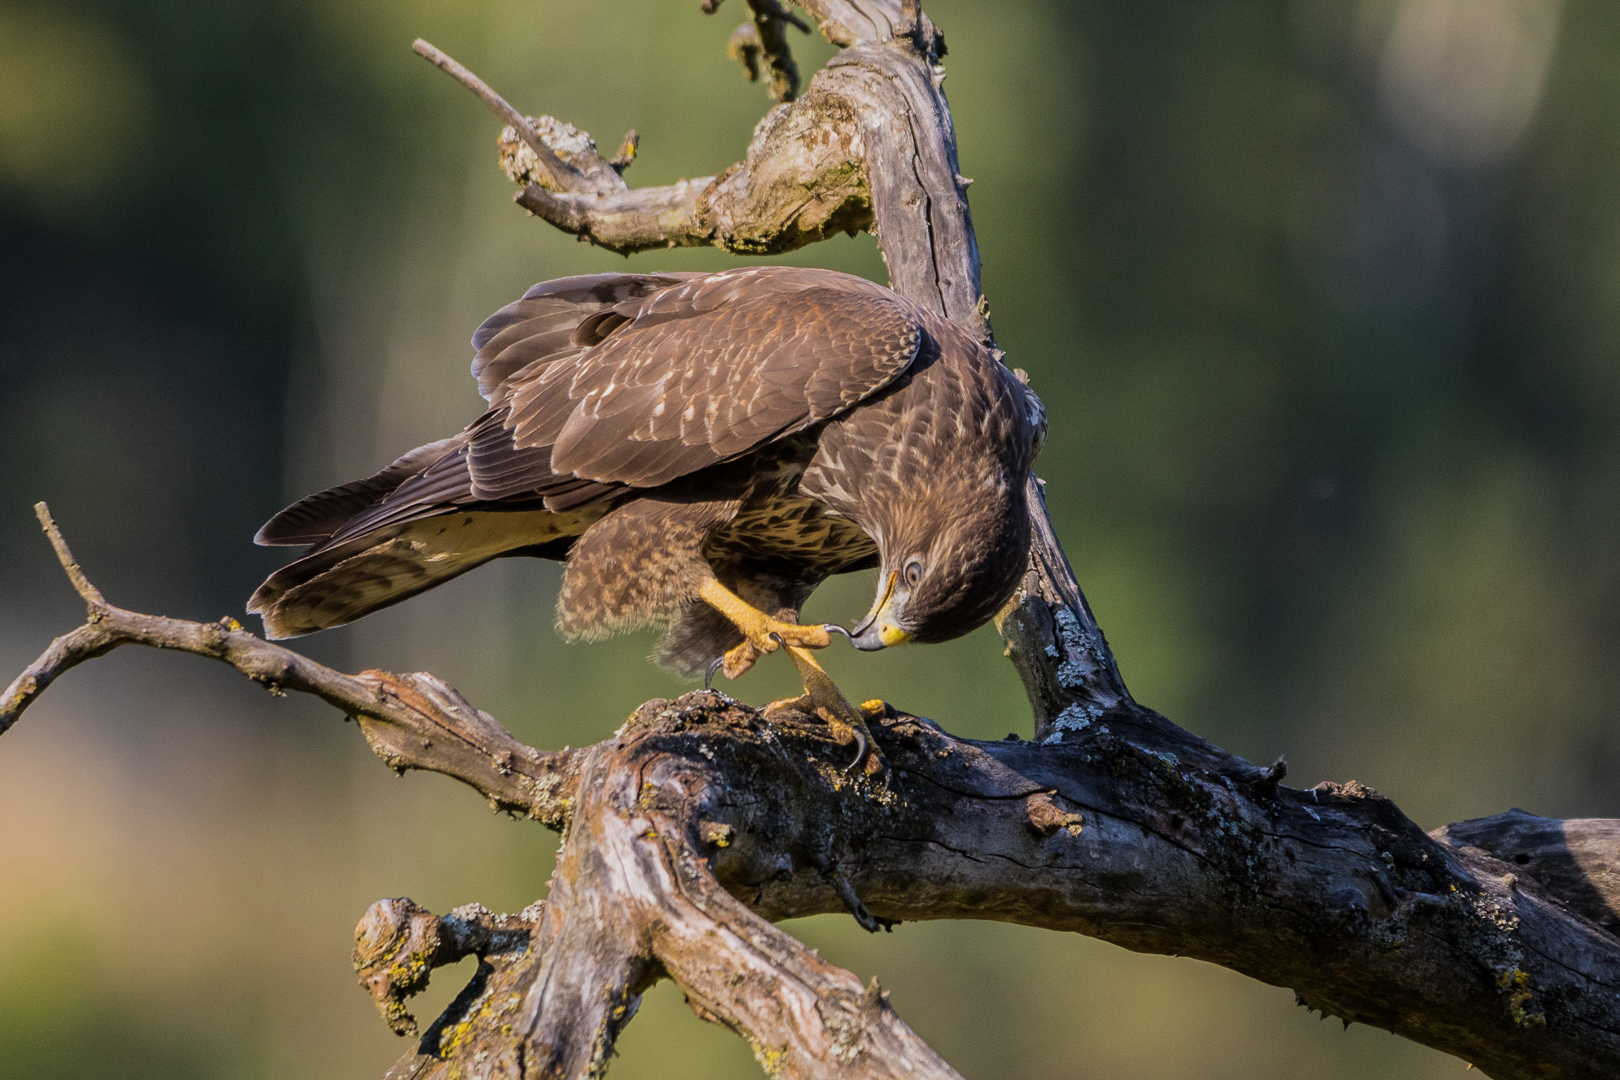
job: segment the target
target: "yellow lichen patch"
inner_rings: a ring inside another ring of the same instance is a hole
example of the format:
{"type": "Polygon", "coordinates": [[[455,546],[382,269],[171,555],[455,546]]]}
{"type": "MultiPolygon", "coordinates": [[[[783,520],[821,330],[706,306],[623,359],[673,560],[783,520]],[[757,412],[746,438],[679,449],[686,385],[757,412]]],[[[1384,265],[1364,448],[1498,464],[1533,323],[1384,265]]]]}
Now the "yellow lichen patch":
{"type": "Polygon", "coordinates": [[[779,1049],[769,1047],[749,1039],[757,1062],[768,1076],[773,1078],[780,1077],[788,1052],[785,1046],[779,1049]]]}
{"type": "Polygon", "coordinates": [[[1531,1001],[1533,996],[1530,987],[1530,978],[1527,972],[1515,968],[1499,972],[1496,981],[1497,988],[1509,992],[1509,1005],[1510,1013],[1515,1023],[1522,1027],[1546,1024],[1544,1013],[1529,1013],[1526,1007],[1531,1001]]]}

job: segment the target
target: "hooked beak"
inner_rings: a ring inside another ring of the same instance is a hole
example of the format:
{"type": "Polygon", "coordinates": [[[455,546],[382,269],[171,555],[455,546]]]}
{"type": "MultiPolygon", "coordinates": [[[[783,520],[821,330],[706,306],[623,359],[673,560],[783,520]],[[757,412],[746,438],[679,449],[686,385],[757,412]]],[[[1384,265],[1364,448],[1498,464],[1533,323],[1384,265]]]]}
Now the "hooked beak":
{"type": "Polygon", "coordinates": [[[891,611],[899,579],[899,572],[890,572],[884,588],[867,617],[851,631],[851,640],[855,647],[864,651],[874,651],[887,647],[903,644],[911,640],[911,635],[895,623],[891,611]]]}

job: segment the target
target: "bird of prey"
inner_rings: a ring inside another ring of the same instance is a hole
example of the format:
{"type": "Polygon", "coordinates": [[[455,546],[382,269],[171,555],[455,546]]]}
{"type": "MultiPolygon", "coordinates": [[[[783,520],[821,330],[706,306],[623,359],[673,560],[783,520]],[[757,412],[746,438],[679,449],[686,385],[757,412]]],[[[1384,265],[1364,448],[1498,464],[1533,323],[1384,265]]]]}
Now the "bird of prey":
{"type": "Polygon", "coordinates": [[[819,269],[764,267],[714,273],[602,274],[545,281],[490,317],[475,333],[472,371],[490,408],[459,434],[411,451],[375,475],[309,496],[275,515],[255,537],[261,545],[312,545],[300,558],[272,574],[249,601],[273,639],[292,637],[350,622],[502,556],[533,556],[566,561],[556,625],[570,639],[591,639],[652,624],[668,627],[657,659],[687,674],[740,676],[761,656],[785,647],[798,665],[812,706],[855,733],[858,764],[867,761],[867,726],[809,654],[841,631],[861,650],[955,638],[988,621],[1010,597],[1025,569],[1030,535],[1024,488],[1042,426],[1040,404],[983,344],[946,319],[866,279],[819,269]],[[873,567],[880,568],[876,601],[858,626],[800,625],[798,613],[812,590],[830,575],[873,567]]]}

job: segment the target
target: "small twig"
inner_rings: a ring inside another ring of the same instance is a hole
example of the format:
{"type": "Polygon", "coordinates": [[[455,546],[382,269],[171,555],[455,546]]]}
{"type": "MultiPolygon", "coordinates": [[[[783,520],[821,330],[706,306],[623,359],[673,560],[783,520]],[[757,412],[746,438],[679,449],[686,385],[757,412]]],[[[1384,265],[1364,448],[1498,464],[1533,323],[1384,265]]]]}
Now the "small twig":
{"type": "Polygon", "coordinates": [[[831,880],[834,889],[850,914],[861,928],[870,933],[876,933],[881,930],[891,932],[896,921],[874,916],[859,898],[850,882],[841,872],[835,872],[831,880]]]}
{"type": "Polygon", "coordinates": [[[795,13],[779,0],[750,0],[751,8],[769,18],[790,24],[803,33],[807,34],[811,33],[811,27],[795,13]]]}
{"type": "Polygon", "coordinates": [[[741,63],[749,82],[757,82],[760,74],[760,60],[762,49],[759,32],[755,22],[746,22],[739,25],[729,38],[727,44],[727,56],[741,63]]]}
{"type": "Polygon", "coordinates": [[[49,510],[47,503],[41,501],[34,505],[35,513],[61,564],[78,594],[94,609],[104,608],[108,606],[100,591],[87,579],[64,539],[49,510]]]}
{"type": "Polygon", "coordinates": [[[480,78],[444,52],[423,39],[417,39],[412,46],[414,51],[436,65],[479,96],[497,115],[506,120],[537,155],[544,166],[553,172],[560,181],[574,174],[575,170],[550,147],[524,116],[480,78]]]}
{"type": "MultiPolygon", "coordinates": [[[[753,46],[766,62],[770,73],[770,92],[773,99],[780,102],[794,101],[800,94],[800,75],[785,33],[785,25],[792,25],[804,33],[809,33],[809,27],[778,0],[749,0],[749,6],[753,13],[753,25],[758,29],[753,46]]],[[[750,72],[750,82],[757,78],[756,58],[743,61],[750,72]]]]}

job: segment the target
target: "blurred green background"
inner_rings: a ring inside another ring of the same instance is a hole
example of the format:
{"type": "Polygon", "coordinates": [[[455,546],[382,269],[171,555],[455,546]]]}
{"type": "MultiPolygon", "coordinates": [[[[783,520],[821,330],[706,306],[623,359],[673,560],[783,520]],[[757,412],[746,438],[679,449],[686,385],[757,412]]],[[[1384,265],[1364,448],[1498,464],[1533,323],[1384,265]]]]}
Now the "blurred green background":
{"type": "MultiPolygon", "coordinates": [[[[951,94],[999,338],[1048,403],[1053,427],[1041,467],[1061,534],[1136,695],[1192,730],[1258,761],[1287,753],[1292,783],[1358,778],[1391,796],[1425,827],[1517,806],[1555,816],[1620,816],[1620,8],[1610,0],[998,0],[927,5],[948,38],[951,94]]],[[[83,614],[34,526],[30,504],[47,498],[92,577],[117,604],[200,619],[233,613],[284,553],[250,546],[255,527],[292,497],[357,476],[477,415],[466,340],[481,318],[537,281],[571,272],[732,266],[719,251],[641,255],[627,263],[523,217],[493,159],[498,125],[471,96],[408,52],[421,34],[470,65],[526,111],[556,113],[612,145],[632,125],[644,135],[635,184],[708,174],[739,158],[768,102],[722,52],[742,4],[704,18],[693,1],[439,0],[0,0],[0,667],[8,678],[83,614]]],[[[127,649],[70,674],[0,744],[0,1076],[44,1078],[375,1077],[406,1047],[381,1025],[347,965],[353,925],[372,899],[405,894],[438,911],[472,900],[515,911],[543,893],[556,839],[535,825],[491,817],[474,794],[441,777],[393,777],[329,708],[276,698],[198,659],[127,649]]],[[[906,925],[874,938],[830,916],[789,925],[826,955],[891,988],[898,1011],[970,1078],[1460,1078],[1464,1064],[1378,1031],[1318,1022],[1277,989],[1193,961],[1138,956],[1088,940],[990,924],[906,925]]],[[[644,662],[650,638],[565,647],[550,630],[558,568],[510,560],[301,648],[334,665],[434,670],[539,747],[597,741],[640,701],[685,688],[644,662]]],[[[828,659],[851,694],[883,696],[979,738],[1028,731],[1027,708],[990,632],[943,646],[828,659]]],[[[624,1038],[615,1077],[708,1080],[759,1075],[743,1042],[694,1018],[665,983],[624,1038]]],[[[827,242],[793,258],[884,278],[872,240],[827,242]]],[[[870,580],[828,586],[814,609],[844,619],[865,610],[870,580]]],[[[788,665],[767,663],[731,690],[761,702],[789,689],[788,665]]],[[[466,972],[443,972],[418,1014],[444,1004],[466,972]]],[[[824,42],[796,39],[807,73],[831,54],[824,42]]]]}

